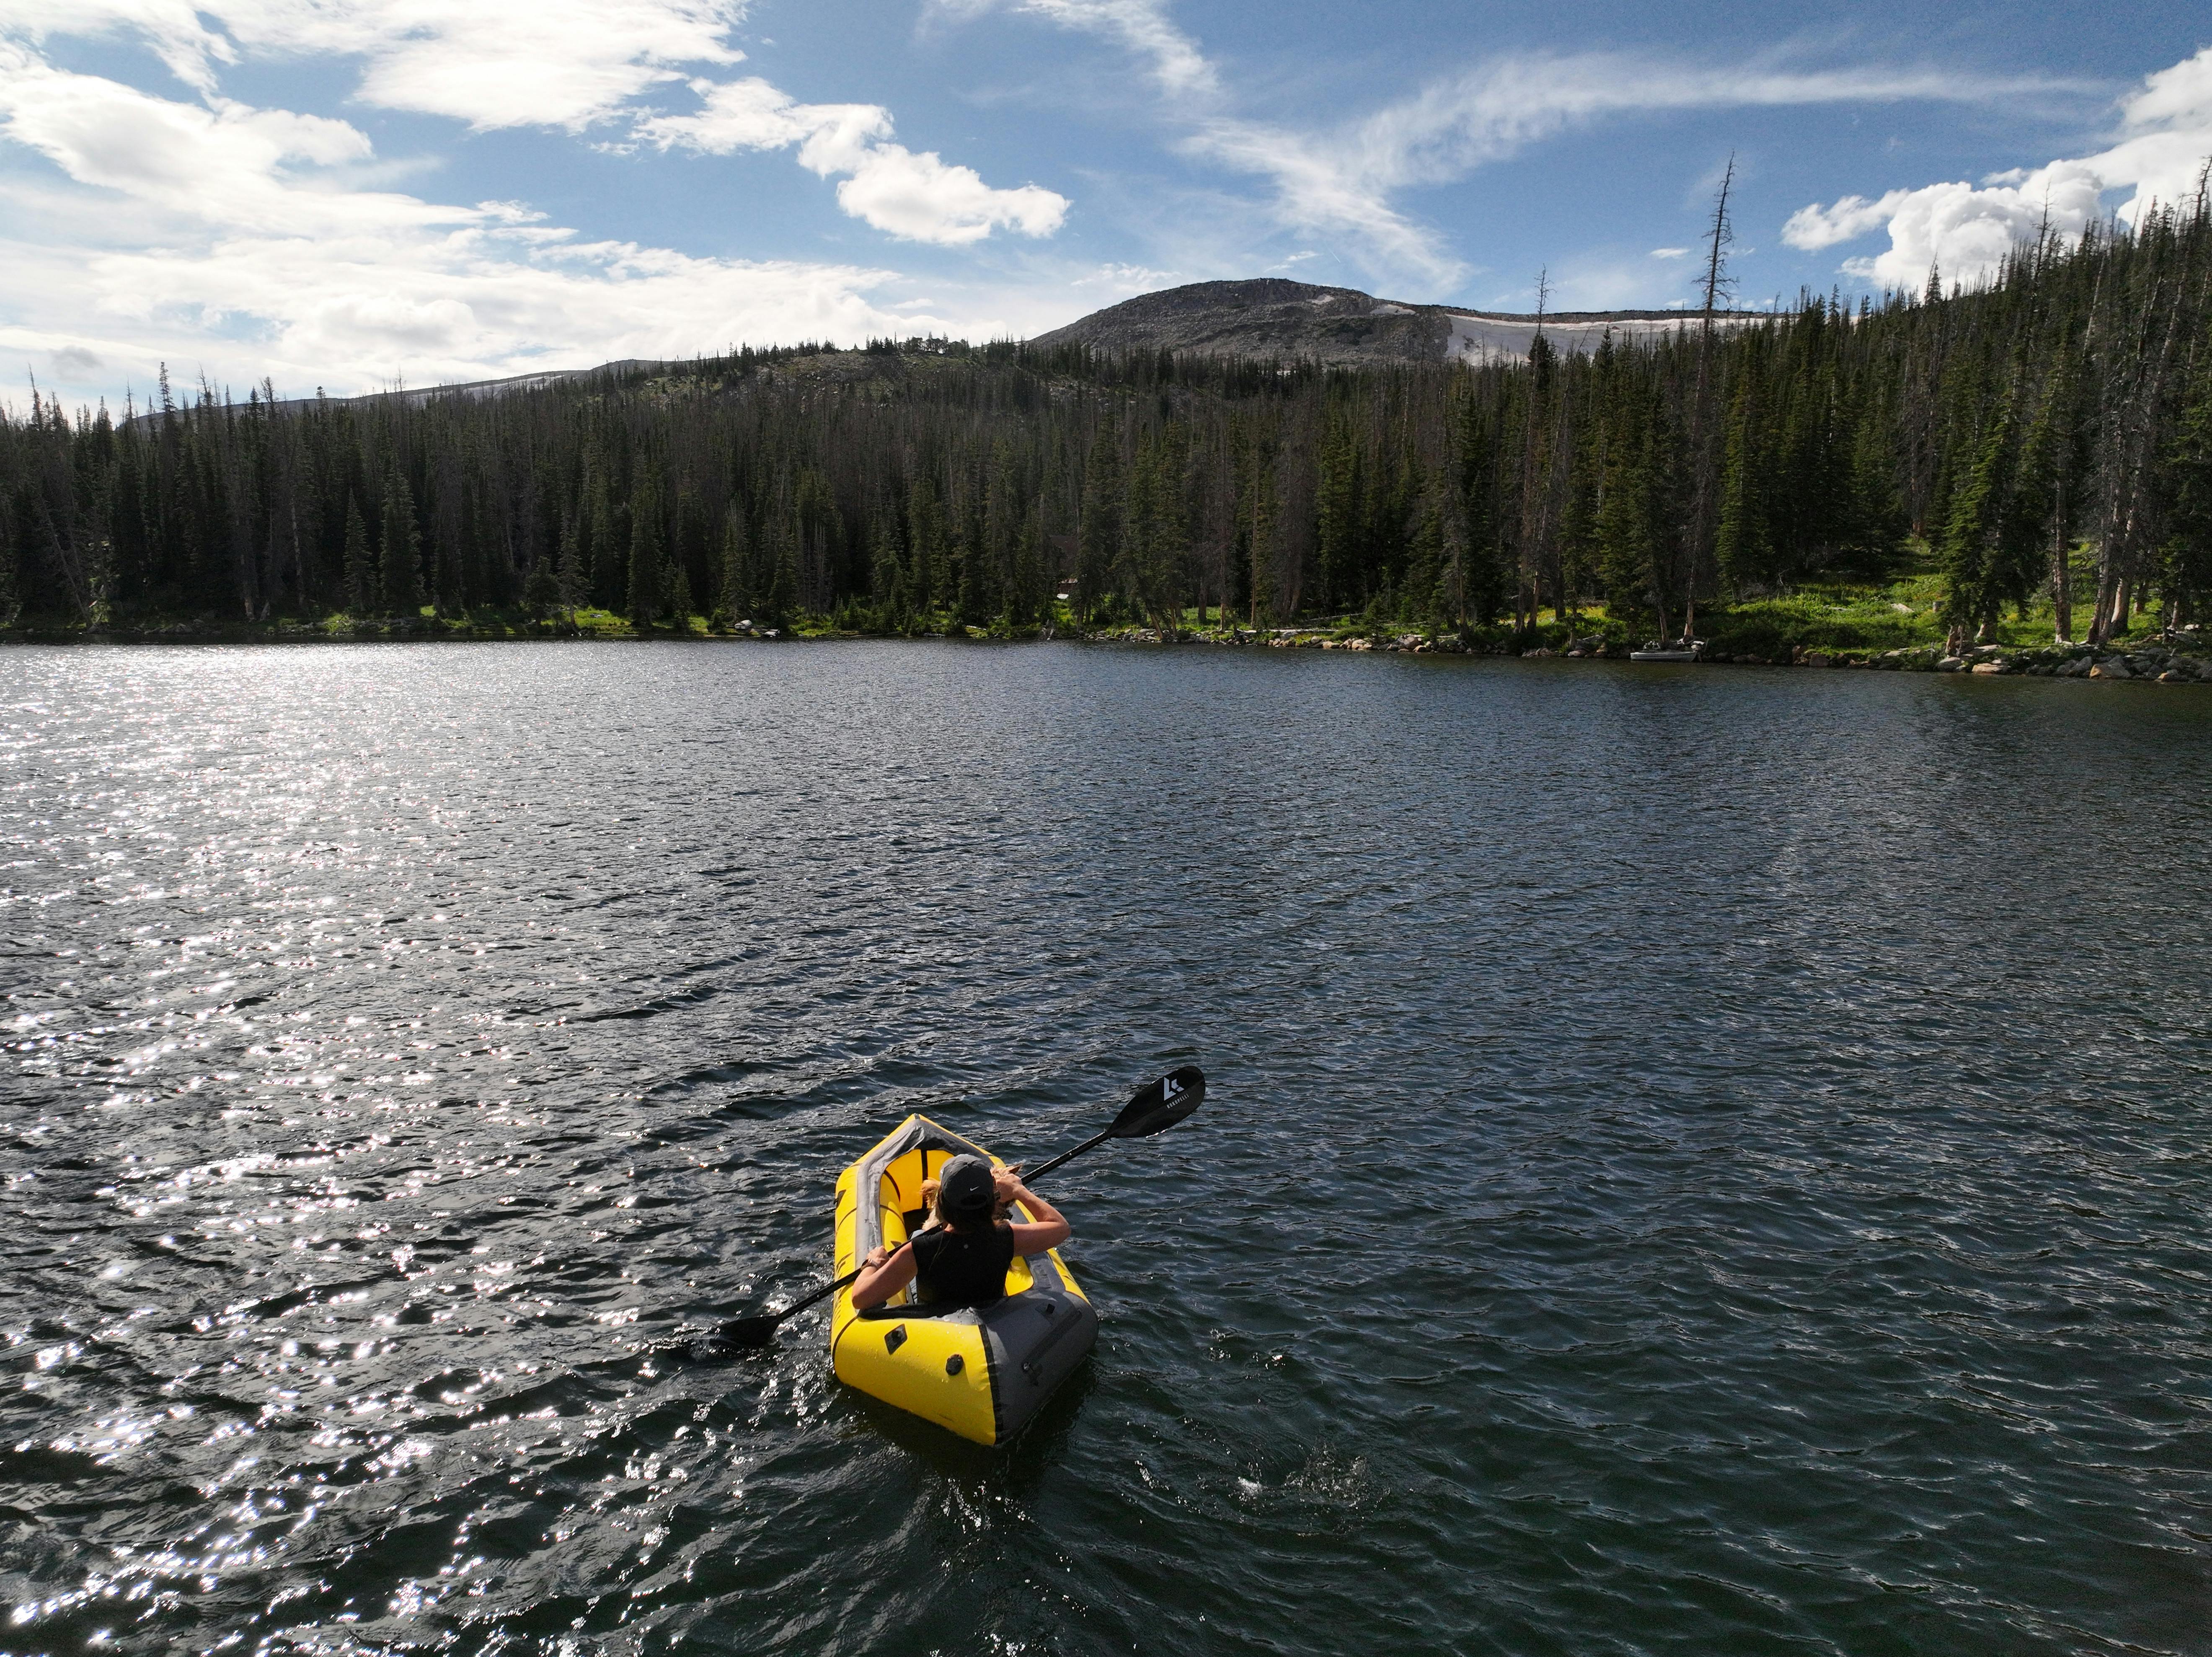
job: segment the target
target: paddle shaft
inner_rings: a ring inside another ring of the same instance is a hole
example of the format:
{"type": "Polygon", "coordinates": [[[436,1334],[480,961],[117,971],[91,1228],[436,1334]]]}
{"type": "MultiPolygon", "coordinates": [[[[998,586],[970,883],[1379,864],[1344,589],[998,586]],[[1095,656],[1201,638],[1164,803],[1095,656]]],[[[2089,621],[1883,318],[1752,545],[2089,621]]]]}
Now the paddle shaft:
{"type": "Polygon", "coordinates": [[[1054,1170],[1069,1161],[1114,1137],[1114,1129],[1110,1126],[1068,1151],[1049,1161],[1024,1178],[1030,1180],[1038,1178],[1054,1170]]]}
{"type": "Polygon", "coordinates": [[[852,1284],[867,1268],[864,1265],[821,1286],[794,1304],[774,1314],[772,1319],[778,1323],[806,1308],[852,1284]]]}

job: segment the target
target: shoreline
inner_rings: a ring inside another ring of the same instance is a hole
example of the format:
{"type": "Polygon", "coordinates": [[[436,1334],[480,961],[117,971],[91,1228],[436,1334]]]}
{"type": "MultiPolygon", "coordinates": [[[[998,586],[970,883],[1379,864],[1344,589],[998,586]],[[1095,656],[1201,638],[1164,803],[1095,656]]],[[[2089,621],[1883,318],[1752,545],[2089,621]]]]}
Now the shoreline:
{"type": "MultiPolygon", "coordinates": [[[[877,639],[975,643],[1074,642],[1249,648],[1341,650],[1354,652],[1486,656],[1503,659],[1626,660],[1626,646],[1595,639],[1515,649],[1508,642],[1412,632],[1346,632],[1340,628],[1200,628],[1170,634],[1151,628],[1121,627],[1094,630],[969,628],[903,633],[823,628],[809,631],[739,628],[720,630],[592,626],[556,621],[456,624],[427,620],[421,624],[335,628],[326,623],[283,622],[223,626],[178,622],[144,628],[16,626],[0,630],[0,646],[197,646],[545,642],[628,642],[799,645],[877,639]]],[[[1934,644],[1879,650],[1794,646],[1787,657],[1709,652],[1695,662],[1649,665],[1775,667],[2212,683],[2212,638],[2192,636],[2179,640],[2136,640],[2109,645],[1982,646],[1953,657],[1934,644]]]]}

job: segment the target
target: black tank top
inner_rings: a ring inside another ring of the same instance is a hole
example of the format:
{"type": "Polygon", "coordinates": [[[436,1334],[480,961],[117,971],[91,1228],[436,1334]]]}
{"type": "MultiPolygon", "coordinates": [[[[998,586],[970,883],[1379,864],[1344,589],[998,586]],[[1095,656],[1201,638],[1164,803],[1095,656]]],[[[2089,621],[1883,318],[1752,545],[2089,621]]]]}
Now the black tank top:
{"type": "Polygon", "coordinates": [[[938,1226],[912,1238],[918,1281],[925,1302],[940,1306],[982,1307],[995,1303],[1005,1296],[1006,1274],[1015,1253],[1010,1229],[1003,1223],[981,1234],[956,1231],[938,1226]]]}

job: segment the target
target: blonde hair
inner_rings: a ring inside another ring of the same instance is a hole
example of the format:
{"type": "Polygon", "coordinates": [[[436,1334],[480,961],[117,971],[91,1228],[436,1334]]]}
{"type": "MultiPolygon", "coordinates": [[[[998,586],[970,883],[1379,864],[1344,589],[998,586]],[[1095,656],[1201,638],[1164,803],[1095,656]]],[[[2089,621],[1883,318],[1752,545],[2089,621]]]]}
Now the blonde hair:
{"type": "MultiPolygon", "coordinates": [[[[949,1224],[950,1221],[939,1206],[942,1182],[937,1178],[927,1178],[922,1182],[921,1191],[923,1205],[932,1219],[940,1225],[949,1224]]],[[[999,1202],[994,1206],[991,1223],[994,1225],[1007,1221],[1012,1205],[1008,1202],[999,1202]]]]}

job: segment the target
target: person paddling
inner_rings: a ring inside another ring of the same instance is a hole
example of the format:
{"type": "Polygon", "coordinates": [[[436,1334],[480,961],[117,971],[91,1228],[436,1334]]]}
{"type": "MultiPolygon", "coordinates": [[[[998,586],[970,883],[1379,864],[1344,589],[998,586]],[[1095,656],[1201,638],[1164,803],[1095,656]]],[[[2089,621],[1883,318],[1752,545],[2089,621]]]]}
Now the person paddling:
{"type": "Polygon", "coordinates": [[[919,1282],[923,1302],[938,1307],[984,1307],[1004,1298],[1006,1272],[1013,1257],[1042,1253],[1069,1240],[1073,1228],[1055,1209],[1030,1192],[1011,1169],[994,1169],[980,1156],[964,1154],[950,1158],[940,1171],[935,1207],[941,1224],[922,1230],[893,1252],[879,1247],[870,1252],[851,1291],[853,1307],[864,1310],[882,1304],[910,1283],[919,1282]],[[1022,1223],[999,1218],[1004,1207],[1017,1203],[1036,1218],[1022,1223]]]}

